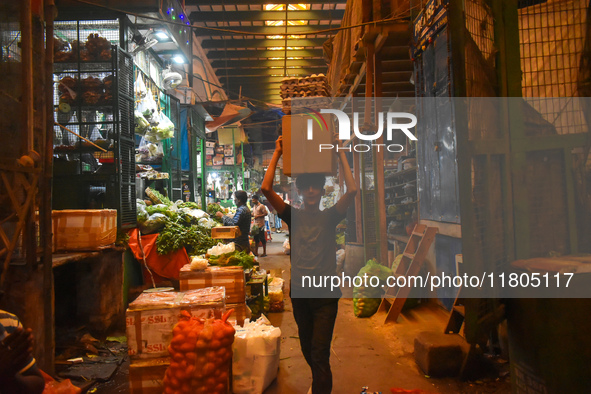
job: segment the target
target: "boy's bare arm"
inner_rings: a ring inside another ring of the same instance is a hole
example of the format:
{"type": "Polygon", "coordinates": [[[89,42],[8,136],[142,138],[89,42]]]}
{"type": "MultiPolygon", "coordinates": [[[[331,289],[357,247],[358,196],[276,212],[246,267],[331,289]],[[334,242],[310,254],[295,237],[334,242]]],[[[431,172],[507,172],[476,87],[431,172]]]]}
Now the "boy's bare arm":
{"type": "Polygon", "coordinates": [[[341,197],[336,204],[336,210],[341,214],[345,214],[349,205],[353,202],[358,190],[357,185],[355,181],[345,154],[343,150],[341,150],[336,154],[338,154],[341,170],[343,173],[345,182],[346,190],[345,194],[341,196],[341,197]]]}
{"type": "Polygon", "coordinates": [[[279,136],[276,142],[276,148],[268,167],[263,180],[261,187],[262,192],[277,212],[277,214],[281,214],[284,212],[286,205],[282,198],[273,190],[273,183],[276,169],[278,161],[282,154],[282,136],[279,136]]]}

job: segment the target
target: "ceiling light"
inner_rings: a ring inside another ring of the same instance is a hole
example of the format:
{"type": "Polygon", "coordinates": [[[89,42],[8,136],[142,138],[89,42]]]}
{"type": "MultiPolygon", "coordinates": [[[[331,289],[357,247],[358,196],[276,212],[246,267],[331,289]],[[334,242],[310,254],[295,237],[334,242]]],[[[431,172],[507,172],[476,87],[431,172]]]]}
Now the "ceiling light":
{"type": "Polygon", "coordinates": [[[172,59],[175,63],[180,64],[184,64],[185,62],[185,58],[181,55],[176,55],[172,57],[172,59]]]}
{"type": "Polygon", "coordinates": [[[155,33],[156,37],[161,40],[168,40],[169,38],[168,34],[166,32],[162,31],[158,31],[156,32],[155,33]]]}

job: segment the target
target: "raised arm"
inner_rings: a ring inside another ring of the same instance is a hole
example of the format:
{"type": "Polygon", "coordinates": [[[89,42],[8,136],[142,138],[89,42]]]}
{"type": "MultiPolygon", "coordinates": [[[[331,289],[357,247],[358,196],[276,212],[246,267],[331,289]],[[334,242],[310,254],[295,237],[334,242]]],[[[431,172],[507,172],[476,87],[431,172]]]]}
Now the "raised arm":
{"type": "Polygon", "coordinates": [[[277,212],[277,214],[281,214],[284,212],[286,205],[282,198],[273,190],[273,184],[277,165],[278,161],[282,154],[282,136],[279,136],[276,142],[276,147],[273,155],[266,172],[262,183],[261,188],[262,192],[277,212]]]}
{"type": "Polygon", "coordinates": [[[343,195],[341,197],[336,204],[336,210],[341,214],[345,214],[349,205],[353,202],[358,190],[356,183],[354,179],[348,162],[344,151],[340,150],[338,154],[341,170],[343,172],[346,188],[346,193],[343,195]]]}

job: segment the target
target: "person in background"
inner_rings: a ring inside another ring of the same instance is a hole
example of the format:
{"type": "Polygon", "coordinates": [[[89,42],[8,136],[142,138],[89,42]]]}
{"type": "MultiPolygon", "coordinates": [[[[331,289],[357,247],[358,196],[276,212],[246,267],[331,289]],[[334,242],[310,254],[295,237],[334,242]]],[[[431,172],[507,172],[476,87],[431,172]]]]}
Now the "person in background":
{"type": "Polygon", "coordinates": [[[255,247],[253,252],[255,256],[258,256],[258,247],[260,241],[263,248],[263,254],[259,257],[266,257],[266,240],[265,231],[266,233],[265,217],[268,213],[266,207],[261,203],[259,198],[257,195],[253,195],[251,199],[253,206],[253,215],[255,224],[259,228],[259,232],[254,236],[255,247]]]}
{"type": "Polygon", "coordinates": [[[297,209],[287,204],[273,189],[273,180],[278,160],[282,154],[282,136],[276,142],[276,148],[265,175],[261,188],[263,193],[275,208],[280,218],[289,226],[291,253],[291,276],[290,293],[295,321],[298,327],[301,350],[312,371],[312,386],[309,393],[318,394],[327,394],[332,392],[332,374],[330,366],[330,351],[333,332],[338,310],[338,302],[341,295],[340,287],[333,290],[305,288],[302,282],[303,276],[321,277],[336,276],[336,227],[345,216],[348,207],[354,200],[357,189],[351,170],[343,150],[338,152],[341,172],[344,176],[346,191],[332,208],[320,211],[319,207],[324,191],[325,176],[321,174],[302,174],[296,178],[296,187],[303,200],[303,209],[297,209]]]}
{"type": "Polygon", "coordinates": [[[18,318],[14,315],[0,309],[0,393],[5,394],[35,394],[43,392],[45,385],[44,379],[41,374],[32,355],[33,349],[33,337],[31,329],[24,330],[18,318]]]}
{"type": "Polygon", "coordinates": [[[246,253],[250,253],[249,237],[251,218],[251,213],[246,204],[248,200],[247,192],[240,190],[234,193],[234,202],[238,208],[235,215],[231,217],[223,215],[222,212],[217,212],[216,216],[222,219],[224,226],[238,226],[241,234],[232,240],[235,244],[237,251],[245,251],[246,253]]]}

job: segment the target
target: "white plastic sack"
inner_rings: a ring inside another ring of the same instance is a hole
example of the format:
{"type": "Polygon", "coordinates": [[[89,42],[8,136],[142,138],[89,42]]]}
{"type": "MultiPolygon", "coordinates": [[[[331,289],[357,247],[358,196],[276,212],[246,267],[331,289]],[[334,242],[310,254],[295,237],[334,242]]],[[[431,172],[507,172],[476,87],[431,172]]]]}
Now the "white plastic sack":
{"type": "Polygon", "coordinates": [[[264,316],[253,322],[245,321],[243,328],[236,327],[235,339],[232,346],[233,352],[232,370],[233,386],[233,394],[261,394],[277,376],[279,366],[280,354],[281,330],[277,327],[265,324],[269,322],[264,316]]]}
{"type": "Polygon", "coordinates": [[[289,255],[290,253],[290,244],[288,239],[286,239],[283,244],[283,248],[284,254],[289,255]]]}

